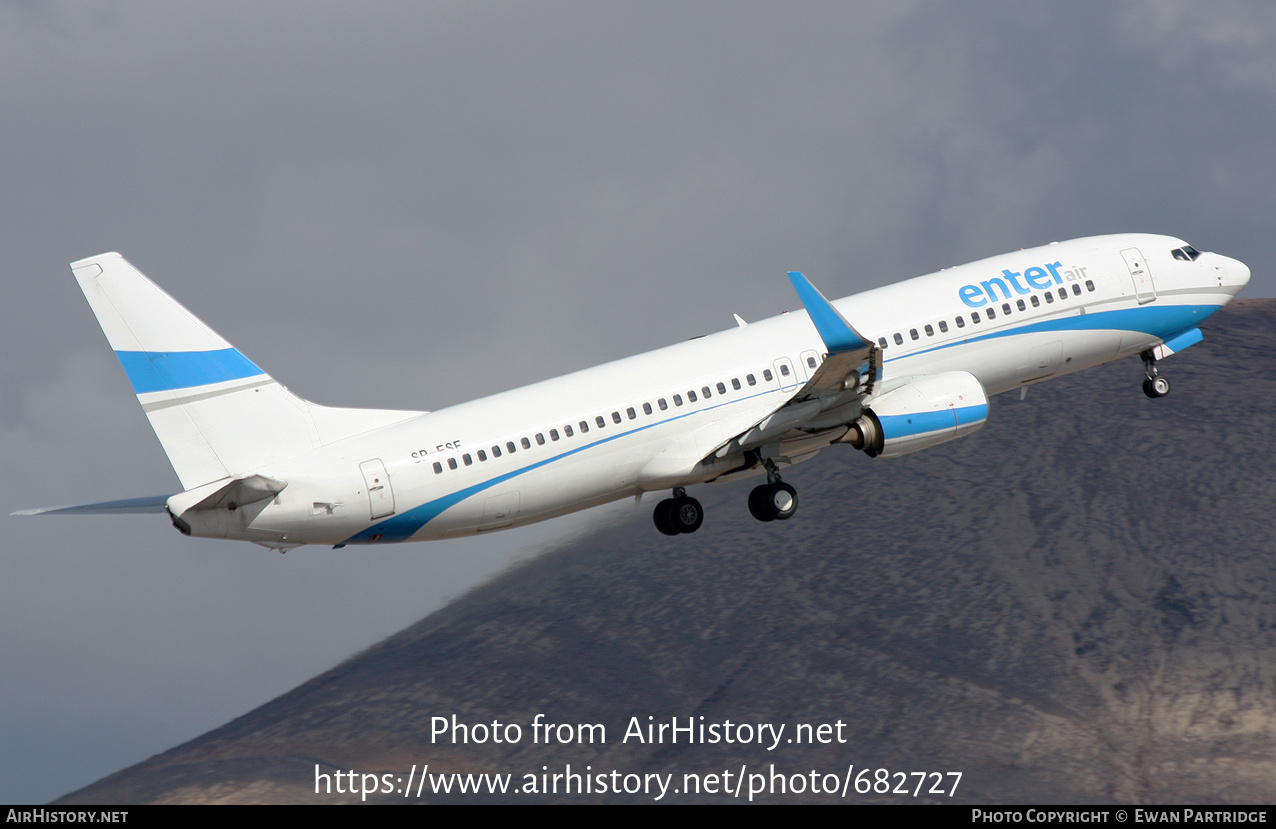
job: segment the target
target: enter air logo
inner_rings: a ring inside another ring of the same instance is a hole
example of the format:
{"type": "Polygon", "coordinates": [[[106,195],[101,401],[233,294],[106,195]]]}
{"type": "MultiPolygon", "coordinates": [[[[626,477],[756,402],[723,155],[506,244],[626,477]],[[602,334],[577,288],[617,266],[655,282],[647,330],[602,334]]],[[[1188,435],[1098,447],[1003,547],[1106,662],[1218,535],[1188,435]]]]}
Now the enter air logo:
{"type": "Polygon", "coordinates": [[[1062,270],[1061,262],[1055,262],[1027,268],[1021,273],[1004,268],[1001,276],[959,288],[958,294],[963,303],[972,308],[979,308],[991,302],[1012,298],[1012,294],[1027,295],[1036,290],[1043,290],[1063,283],[1066,275],[1069,280],[1079,280],[1085,278],[1085,268],[1062,270]]]}

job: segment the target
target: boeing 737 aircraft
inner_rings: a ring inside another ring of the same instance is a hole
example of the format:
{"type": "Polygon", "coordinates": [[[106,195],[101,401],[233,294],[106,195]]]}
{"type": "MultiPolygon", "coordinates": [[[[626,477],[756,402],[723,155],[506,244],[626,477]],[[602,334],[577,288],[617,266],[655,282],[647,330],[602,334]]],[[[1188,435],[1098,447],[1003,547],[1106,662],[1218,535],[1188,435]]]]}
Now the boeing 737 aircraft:
{"type": "Polygon", "coordinates": [[[653,510],[656,527],[668,535],[695,532],[704,520],[700,503],[685,492],[693,484],[766,475],[748,497],[749,512],[760,521],[787,520],[797,511],[797,491],[781,479],[781,471],[839,443],[878,457],[896,457],[969,434],[985,424],[989,396],[1138,353],[1144,362],[1144,393],[1157,398],[1170,392],[1157,361],[1202,340],[1201,323],[1234,297],[1251,277],[1245,264],[1162,235],[1128,234],[1079,239],[1006,254],[830,302],[799,272],[788,274],[805,309],[736,328],[432,413],[321,407],[295,396],[114,252],[84,259],[71,266],[185,490],[175,495],[27,511],[22,513],[166,512],[176,529],[190,536],[247,540],[282,552],[303,544],[369,544],[446,538],[522,525],[648,492],[671,491],[653,510]]]}

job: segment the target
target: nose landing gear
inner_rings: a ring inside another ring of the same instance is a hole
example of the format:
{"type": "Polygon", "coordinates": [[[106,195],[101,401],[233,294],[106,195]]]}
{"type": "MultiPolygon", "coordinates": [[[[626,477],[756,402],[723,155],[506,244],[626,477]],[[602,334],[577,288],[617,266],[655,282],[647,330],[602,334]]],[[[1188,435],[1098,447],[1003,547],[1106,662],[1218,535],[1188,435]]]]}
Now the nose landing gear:
{"type": "Polygon", "coordinates": [[[1143,383],[1143,392],[1150,398],[1162,398],[1170,393],[1170,383],[1168,379],[1159,375],[1155,358],[1150,351],[1145,351],[1140,354],[1145,367],[1146,377],[1143,383]]]}

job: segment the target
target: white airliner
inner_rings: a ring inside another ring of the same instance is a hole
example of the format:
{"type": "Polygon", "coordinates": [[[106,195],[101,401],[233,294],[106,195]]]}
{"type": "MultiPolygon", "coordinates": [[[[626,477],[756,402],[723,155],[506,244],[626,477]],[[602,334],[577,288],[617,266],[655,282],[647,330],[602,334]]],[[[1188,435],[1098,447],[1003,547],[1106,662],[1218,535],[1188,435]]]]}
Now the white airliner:
{"type": "Polygon", "coordinates": [[[829,302],[800,272],[788,274],[805,309],[736,328],[432,413],[321,407],[295,396],[114,252],[84,259],[71,266],[185,490],[177,494],[19,513],[167,512],[177,530],[192,536],[248,540],[282,552],[303,544],[367,544],[447,538],[527,524],[647,492],[673,491],[654,508],[655,526],[667,535],[694,532],[704,520],[701,505],[684,490],[694,484],[765,474],[747,502],[758,521],[788,519],[797,511],[797,492],[780,478],[781,470],[835,444],[846,444],[876,458],[902,455],[971,433],[987,420],[988,396],[1138,353],[1146,366],[1145,394],[1160,398],[1170,389],[1156,362],[1201,340],[1200,324],[1236,295],[1251,277],[1245,264],[1165,236],[1132,234],[1084,238],[1002,255],[829,302]]]}

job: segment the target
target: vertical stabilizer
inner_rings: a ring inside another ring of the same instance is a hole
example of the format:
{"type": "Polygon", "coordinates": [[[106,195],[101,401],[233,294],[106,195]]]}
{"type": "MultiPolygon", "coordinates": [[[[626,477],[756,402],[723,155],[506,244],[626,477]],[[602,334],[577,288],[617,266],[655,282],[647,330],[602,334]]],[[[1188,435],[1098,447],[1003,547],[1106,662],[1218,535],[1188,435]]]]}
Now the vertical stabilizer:
{"type": "Polygon", "coordinates": [[[418,412],[326,408],[313,405],[291,393],[116,253],[107,253],[72,263],[71,268],[184,487],[188,490],[206,483],[242,474],[270,463],[303,454],[330,442],[415,416],[418,412]]]}

